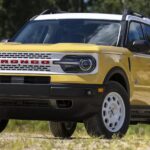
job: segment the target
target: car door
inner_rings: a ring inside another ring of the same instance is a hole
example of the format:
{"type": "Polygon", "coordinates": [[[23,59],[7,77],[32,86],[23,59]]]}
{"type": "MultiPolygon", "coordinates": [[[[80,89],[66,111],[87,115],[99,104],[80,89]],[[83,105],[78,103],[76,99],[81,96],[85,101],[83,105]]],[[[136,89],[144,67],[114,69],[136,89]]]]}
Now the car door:
{"type": "Polygon", "coordinates": [[[137,49],[133,49],[132,46],[134,41],[139,40],[144,40],[148,37],[146,36],[145,36],[143,28],[141,23],[135,22],[131,22],[129,28],[128,36],[127,45],[132,52],[133,52],[133,56],[131,61],[132,65],[132,71],[134,86],[134,91],[133,96],[131,100],[131,103],[134,105],[150,105],[150,55],[149,50],[145,51],[142,50],[142,48],[139,52],[137,49]]]}

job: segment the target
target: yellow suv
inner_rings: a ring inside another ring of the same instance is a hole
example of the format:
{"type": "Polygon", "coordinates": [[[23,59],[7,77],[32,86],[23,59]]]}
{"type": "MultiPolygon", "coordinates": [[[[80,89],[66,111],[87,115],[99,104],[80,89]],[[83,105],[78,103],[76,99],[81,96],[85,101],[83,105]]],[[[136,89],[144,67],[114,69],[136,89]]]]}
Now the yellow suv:
{"type": "Polygon", "coordinates": [[[127,11],[123,15],[109,14],[87,13],[66,13],[60,12],[58,13],[47,10],[39,15],[34,17],[12,38],[6,42],[3,41],[0,45],[0,131],[4,130],[7,124],[9,119],[47,120],[50,120],[50,128],[54,136],[67,138],[71,136],[75,130],[77,122],[83,122],[89,135],[94,136],[110,138],[115,134],[121,137],[125,134],[130,123],[134,124],[141,122],[150,123],[150,19],[146,18],[141,15],[127,11]]]}

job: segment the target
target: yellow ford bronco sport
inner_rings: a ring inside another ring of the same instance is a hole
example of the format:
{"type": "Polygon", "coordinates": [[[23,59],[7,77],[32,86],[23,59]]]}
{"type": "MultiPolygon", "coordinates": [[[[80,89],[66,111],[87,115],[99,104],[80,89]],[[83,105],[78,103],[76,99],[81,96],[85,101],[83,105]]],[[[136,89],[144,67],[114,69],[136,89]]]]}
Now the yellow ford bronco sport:
{"type": "Polygon", "coordinates": [[[130,123],[133,124],[140,122],[150,123],[150,32],[150,19],[146,18],[141,15],[127,11],[123,15],[109,14],[87,13],[55,13],[48,10],[33,18],[12,38],[7,42],[0,43],[0,131],[4,130],[7,124],[9,119],[50,120],[50,128],[54,136],[59,137],[67,138],[71,136],[75,130],[77,122],[83,122],[89,135],[94,136],[110,138],[115,134],[121,137],[125,134],[130,123]]]}

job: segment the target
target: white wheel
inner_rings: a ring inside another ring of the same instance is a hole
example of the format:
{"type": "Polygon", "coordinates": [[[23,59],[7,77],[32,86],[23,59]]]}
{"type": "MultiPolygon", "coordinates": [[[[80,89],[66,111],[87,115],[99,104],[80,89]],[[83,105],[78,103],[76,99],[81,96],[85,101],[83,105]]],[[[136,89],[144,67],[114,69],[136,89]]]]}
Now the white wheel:
{"type": "Polygon", "coordinates": [[[109,93],[105,98],[102,106],[102,118],[105,126],[110,132],[114,132],[114,133],[120,130],[124,122],[125,118],[125,107],[123,99],[119,94],[115,92],[113,92],[109,93]]]}
{"type": "Polygon", "coordinates": [[[99,108],[99,112],[95,115],[89,118],[85,121],[85,127],[87,131],[87,132],[90,136],[94,136],[109,138],[113,138],[113,135],[117,135],[117,137],[121,137],[124,136],[128,129],[128,128],[130,121],[130,106],[129,97],[124,87],[118,83],[113,81],[109,81],[111,82],[107,83],[102,97],[100,100],[99,108]]]}

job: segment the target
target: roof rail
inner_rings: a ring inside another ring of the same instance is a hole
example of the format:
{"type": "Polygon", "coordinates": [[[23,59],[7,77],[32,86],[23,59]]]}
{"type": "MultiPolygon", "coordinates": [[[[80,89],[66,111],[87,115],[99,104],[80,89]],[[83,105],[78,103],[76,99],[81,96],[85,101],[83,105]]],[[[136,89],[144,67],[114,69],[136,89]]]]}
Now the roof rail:
{"type": "Polygon", "coordinates": [[[122,20],[125,20],[127,16],[127,15],[131,15],[136,16],[142,18],[144,18],[144,15],[134,12],[133,11],[129,9],[125,9],[123,13],[123,17],[122,20]]]}
{"type": "Polygon", "coordinates": [[[38,15],[33,16],[31,19],[30,17],[30,21],[34,20],[38,15]]]}
{"type": "Polygon", "coordinates": [[[41,13],[39,14],[41,15],[52,14],[61,13],[65,13],[65,11],[62,11],[58,9],[52,8],[54,9],[49,9],[45,10],[41,13]]]}

